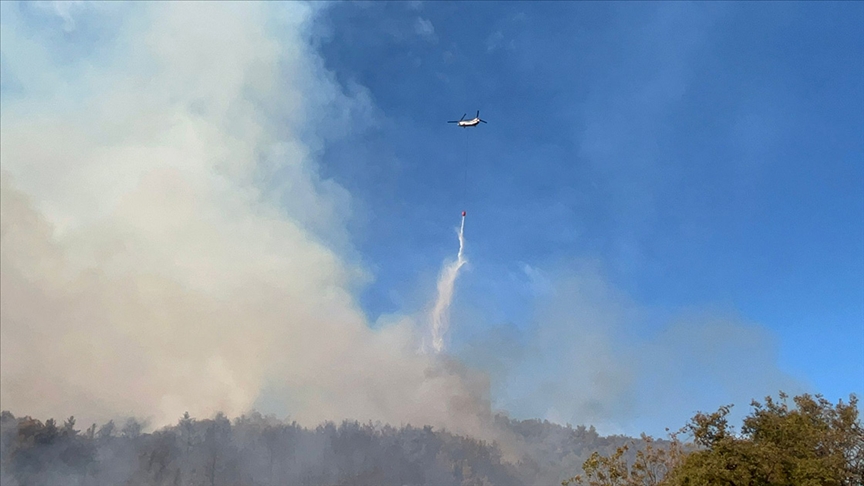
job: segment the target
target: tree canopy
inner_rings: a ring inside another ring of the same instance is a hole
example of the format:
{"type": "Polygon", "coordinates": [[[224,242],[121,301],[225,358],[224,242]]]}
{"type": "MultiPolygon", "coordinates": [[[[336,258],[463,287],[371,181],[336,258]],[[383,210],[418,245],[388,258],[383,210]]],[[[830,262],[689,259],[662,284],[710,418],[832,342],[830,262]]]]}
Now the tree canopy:
{"type": "Polygon", "coordinates": [[[732,406],[724,406],[712,413],[697,413],[681,431],[670,435],[670,440],[660,445],[648,437],[643,437],[645,444],[632,461],[626,459],[627,445],[607,457],[594,453],[583,465],[584,474],[564,481],[562,485],[605,486],[700,486],[717,485],[740,486],[859,486],[864,484],[864,434],[859,417],[857,397],[851,395],[847,404],[842,399],[835,405],[818,395],[802,394],[791,399],[781,391],[779,401],[767,396],[763,403],[753,400],[751,413],[745,418],[739,434],[729,423],[728,416],[732,406]],[[682,444],[677,437],[683,432],[692,437],[692,443],[682,444]]]}

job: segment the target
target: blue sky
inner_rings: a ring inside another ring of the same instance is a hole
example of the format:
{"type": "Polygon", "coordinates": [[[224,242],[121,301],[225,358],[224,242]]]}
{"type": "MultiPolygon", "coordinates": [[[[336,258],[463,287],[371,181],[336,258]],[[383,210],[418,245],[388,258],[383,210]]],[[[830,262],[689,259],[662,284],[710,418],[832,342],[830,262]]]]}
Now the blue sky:
{"type": "MultiPolygon", "coordinates": [[[[34,144],[17,126],[43,117],[65,121],[57,126],[90,127],[80,137],[101,156],[119,147],[134,147],[148,164],[165,154],[155,150],[168,142],[196,148],[196,135],[217,145],[235,135],[235,123],[254,139],[256,133],[284,132],[284,139],[249,142],[258,158],[246,165],[279,166],[257,181],[263,192],[282,193],[285,217],[309,232],[300,241],[265,247],[260,262],[290,262],[312,240],[340,259],[359,265],[369,278],[360,285],[318,275],[348,289],[376,333],[401,317],[421,315],[432,299],[441,262],[455,258],[460,211],[465,210],[468,265],[457,280],[449,351],[464,362],[490,373],[492,405],[516,416],[593,422],[613,431],[656,433],[683,423],[695,411],[733,402],[744,408],[750,400],[779,391],[822,393],[831,400],[864,393],[864,3],[371,2],[316,4],[238,4],[218,9],[204,2],[176,12],[158,4],[2,4],[5,47],[0,57],[4,133],[14,142],[6,145],[34,144]],[[185,112],[207,123],[187,127],[188,140],[176,140],[155,129],[185,112]],[[235,65],[282,76],[270,86],[229,71],[235,65]],[[445,122],[479,110],[488,124],[463,130],[445,122]],[[223,107],[246,106],[259,110],[248,120],[223,107]],[[183,14],[202,19],[195,30],[182,27],[183,14]],[[218,143],[202,135],[214,126],[223,131],[218,143]],[[128,141],[119,126],[136,121],[128,141]]],[[[92,207],[111,207],[112,183],[140,170],[135,164],[108,163],[78,172],[65,158],[54,162],[61,173],[85,182],[77,192],[36,165],[5,154],[3,165],[37,205],[89,222],[92,207]],[[91,194],[108,194],[99,206],[87,206],[91,194]]],[[[202,188],[201,205],[218,212],[224,209],[208,186],[222,176],[219,160],[190,187],[202,188]]],[[[163,232],[140,231],[160,256],[201,238],[201,233],[158,241],[163,232]]],[[[267,364],[249,372],[249,385],[232,396],[255,397],[267,364]]],[[[260,213],[228,210],[219,215],[245,229],[260,213]]],[[[316,302],[319,292],[305,281],[286,283],[286,290],[316,302]]],[[[252,334],[280,344],[278,319],[252,334]]],[[[370,358],[356,373],[363,378],[381,371],[370,358]]],[[[331,302],[308,312],[352,313],[331,302]]],[[[327,391],[341,398],[341,375],[327,391]]],[[[287,376],[298,367],[286,364],[275,376],[287,376]]],[[[89,153],[65,139],[73,154],[89,153]]],[[[394,354],[408,369],[414,358],[394,354]]],[[[220,234],[229,250],[235,235],[220,234]]],[[[248,321],[277,318],[251,313],[248,321]]],[[[185,326],[189,313],[172,316],[185,326]]],[[[335,369],[345,360],[333,352],[335,369]]]]}
{"type": "MultiPolygon", "coordinates": [[[[549,270],[576,259],[597,259],[610,282],[659,317],[697,307],[722,309],[767,328],[778,339],[780,367],[833,399],[864,390],[864,74],[864,6],[858,3],[564,3],[466,3],[341,5],[328,11],[319,53],[342,82],[366,86],[386,123],[367,136],[360,148],[354,140],[326,152],[324,172],[344,185],[368,207],[368,217],[357,241],[364,257],[375,269],[376,280],[361,296],[365,310],[373,316],[413,304],[410,283],[425,279],[454,246],[450,231],[463,207],[468,210],[467,233],[471,270],[459,282],[457,306],[470,302],[482,307],[488,325],[527,326],[533,301],[524,291],[523,264],[549,270]],[[489,123],[467,133],[443,122],[477,109],[489,123]],[[460,175],[468,165],[467,197],[460,175]]],[[[457,325],[455,340],[472,332],[457,325]]]]}

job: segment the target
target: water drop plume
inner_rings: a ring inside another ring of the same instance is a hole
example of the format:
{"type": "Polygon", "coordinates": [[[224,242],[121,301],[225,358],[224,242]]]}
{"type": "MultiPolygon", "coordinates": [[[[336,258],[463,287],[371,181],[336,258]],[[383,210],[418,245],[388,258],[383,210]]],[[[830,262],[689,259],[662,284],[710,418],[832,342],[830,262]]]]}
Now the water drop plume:
{"type": "Polygon", "coordinates": [[[467,261],[464,257],[464,233],[465,217],[463,214],[460,229],[458,234],[459,242],[459,249],[456,260],[445,265],[438,278],[437,287],[438,295],[431,313],[432,335],[432,343],[433,349],[436,354],[442,352],[444,348],[444,337],[449,327],[449,312],[454,290],[455,282],[461,268],[467,261]]]}

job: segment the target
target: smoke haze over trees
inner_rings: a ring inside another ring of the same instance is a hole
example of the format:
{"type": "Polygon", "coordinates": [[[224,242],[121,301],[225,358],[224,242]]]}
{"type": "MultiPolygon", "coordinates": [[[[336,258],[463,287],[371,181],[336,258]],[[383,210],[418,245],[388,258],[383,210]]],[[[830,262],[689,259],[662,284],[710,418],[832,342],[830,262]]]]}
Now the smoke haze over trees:
{"type": "MultiPolygon", "coordinates": [[[[0,486],[146,486],[394,485],[527,486],[557,484],[579,471],[594,454],[631,464],[643,442],[615,456],[638,430],[682,422],[696,410],[744,401],[780,388],[796,393],[810,387],[786,346],[804,335],[782,335],[734,308],[701,308],[712,297],[654,302],[607,274],[603,265],[642,268],[643,285],[659,290],[670,267],[648,259],[642,237],[676,228],[683,234],[658,255],[686,250],[677,270],[697,268],[707,246],[690,247],[688,241],[716,239],[709,213],[656,225],[650,217],[662,200],[674,200],[661,214],[695,204],[696,211],[732,196],[713,169],[738,181],[744,170],[715,163],[704,173],[693,152],[674,154],[683,167],[666,175],[664,147],[686,138],[701,151],[706,139],[676,133],[668,117],[678,117],[682,95],[724,84],[722,64],[706,70],[700,61],[713,59],[715,37],[735,14],[725,6],[643,4],[648,16],[599,9],[579,36],[590,56],[559,64],[543,11],[486,21],[491,41],[476,43],[475,30],[438,22],[460,4],[445,4],[436,14],[414,2],[353,3],[249,2],[0,2],[0,411],[0,486]],[[453,292],[453,329],[440,356],[425,353],[436,266],[456,248],[444,211],[454,190],[446,152],[488,170],[485,230],[466,230],[465,253],[471,257],[473,293],[453,292]],[[440,113],[459,103],[474,103],[478,92],[496,93],[499,113],[488,156],[468,157],[448,146],[440,113]],[[545,70],[584,62],[595,65],[579,104],[551,95],[574,84],[566,72],[545,70]],[[536,92],[558,112],[526,111],[522,96],[536,92]],[[373,282],[392,306],[370,310],[363,297],[373,282]],[[499,77],[484,70],[531,43],[499,77]],[[356,59],[369,78],[360,83],[345,59],[356,59]],[[586,250],[608,247],[624,259],[596,257],[586,250]],[[701,86],[689,69],[707,72],[713,83],[701,86]],[[641,83],[628,92],[611,79],[641,83]],[[506,30],[540,26],[515,36],[506,30]],[[380,7],[385,15],[362,16],[380,7]]],[[[792,112],[771,109],[798,94],[782,91],[751,113],[736,106],[772,93],[772,84],[756,78],[731,84],[732,111],[704,125],[712,131],[732,130],[732,140],[709,138],[719,147],[792,112]]],[[[745,224],[735,233],[743,239],[726,250],[733,254],[751,243],[745,224]]],[[[762,186],[754,179],[730,187],[747,194],[762,186]]],[[[843,133],[826,123],[812,123],[832,132],[831,143],[843,133]]],[[[760,157],[759,137],[743,136],[760,157]]],[[[500,8],[548,8],[505,2],[500,8]]],[[[843,251],[831,255],[854,271],[843,251]]],[[[739,221],[733,204],[724,217],[739,221]]]]}
{"type": "Polygon", "coordinates": [[[327,422],[311,429],[256,414],[242,416],[232,421],[220,414],[211,419],[197,420],[185,414],[176,425],[142,434],[142,424],[133,418],[120,423],[113,422],[78,430],[73,416],[61,424],[50,418],[44,422],[28,417],[15,418],[10,412],[2,412],[0,480],[4,486],[169,485],[199,485],[264,486],[290,484],[315,486],[336,485],[401,486],[405,485],[502,486],[556,484],[581,465],[591,452],[609,453],[626,441],[626,437],[602,437],[592,428],[563,426],[540,421],[514,421],[498,416],[497,424],[507,436],[506,452],[497,444],[426,427],[327,422]]]}
{"type": "Polygon", "coordinates": [[[820,396],[799,395],[791,401],[781,392],[778,401],[768,396],[763,403],[754,402],[739,434],[728,421],[728,405],[713,413],[697,413],[685,427],[665,441],[643,435],[638,441],[622,436],[601,437],[593,428],[562,426],[538,420],[516,421],[499,415],[494,419],[501,440],[489,442],[423,426],[326,422],[313,429],[252,413],[231,421],[221,413],[210,419],[196,420],[187,413],[175,425],[142,434],[143,424],[134,419],[78,430],[73,416],[60,424],[52,418],[43,422],[27,417],[17,418],[5,410],[0,417],[0,480],[5,486],[168,485],[195,485],[268,486],[281,484],[383,486],[537,486],[558,484],[596,486],[777,485],[858,486],[864,479],[864,434],[855,395],[834,405],[820,396]],[[580,468],[586,473],[571,477],[580,468]]]}

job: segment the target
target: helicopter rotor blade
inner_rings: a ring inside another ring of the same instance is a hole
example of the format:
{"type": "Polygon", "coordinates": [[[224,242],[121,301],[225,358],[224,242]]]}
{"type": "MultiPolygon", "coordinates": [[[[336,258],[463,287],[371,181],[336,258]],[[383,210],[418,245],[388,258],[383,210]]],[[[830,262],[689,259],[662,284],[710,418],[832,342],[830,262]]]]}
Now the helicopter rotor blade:
{"type": "Polygon", "coordinates": [[[475,116],[475,118],[478,118],[479,120],[479,110],[477,110],[477,112],[475,116]]]}
{"type": "Polygon", "coordinates": [[[464,120],[465,116],[467,116],[467,112],[466,114],[463,114],[463,115],[460,120],[460,121],[464,120]]]}
{"type": "Polygon", "coordinates": [[[485,120],[479,119],[478,120],[483,123],[487,123],[485,120]]]}

